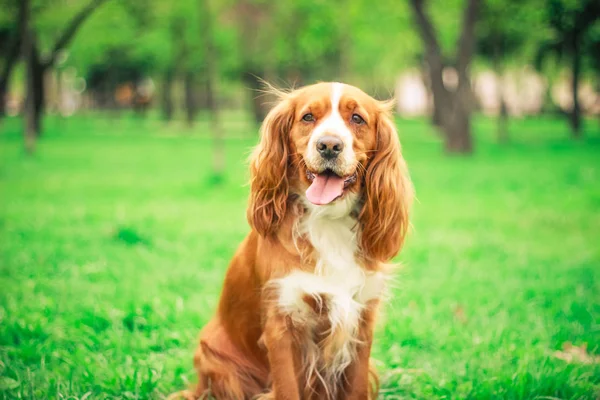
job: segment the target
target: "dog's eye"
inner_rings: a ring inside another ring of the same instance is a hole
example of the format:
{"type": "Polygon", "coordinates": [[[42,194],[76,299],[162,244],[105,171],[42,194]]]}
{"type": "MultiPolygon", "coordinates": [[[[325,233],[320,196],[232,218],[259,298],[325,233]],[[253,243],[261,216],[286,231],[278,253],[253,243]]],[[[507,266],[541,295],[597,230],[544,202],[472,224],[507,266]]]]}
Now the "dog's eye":
{"type": "Polygon", "coordinates": [[[360,125],[365,123],[364,119],[359,115],[357,114],[353,114],[351,119],[353,123],[360,125]]]}
{"type": "Polygon", "coordinates": [[[303,121],[308,122],[314,122],[314,117],[312,113],[306,113],[302,118],[303,121]]]}

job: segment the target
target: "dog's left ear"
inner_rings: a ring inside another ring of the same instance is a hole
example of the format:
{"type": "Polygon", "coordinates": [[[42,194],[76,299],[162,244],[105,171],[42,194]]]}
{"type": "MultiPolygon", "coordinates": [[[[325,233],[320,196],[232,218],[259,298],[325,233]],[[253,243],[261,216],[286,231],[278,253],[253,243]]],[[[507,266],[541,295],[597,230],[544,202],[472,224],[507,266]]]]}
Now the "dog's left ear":
{"type": "Polygon", "coordinates": [[[397,132],[389,112],[390,105],[386,103],[381,103],[377,123],[377,148],[373,159],[369,162],[365,175],[365,188],[362,208],[359,217],[361,227],[360,242],[362,252],[366,259],[376,261],[385,262],[391,259],[401,250],[409,225],[409,211],[413,197],[413,189],[402,154],[397,132]]]}

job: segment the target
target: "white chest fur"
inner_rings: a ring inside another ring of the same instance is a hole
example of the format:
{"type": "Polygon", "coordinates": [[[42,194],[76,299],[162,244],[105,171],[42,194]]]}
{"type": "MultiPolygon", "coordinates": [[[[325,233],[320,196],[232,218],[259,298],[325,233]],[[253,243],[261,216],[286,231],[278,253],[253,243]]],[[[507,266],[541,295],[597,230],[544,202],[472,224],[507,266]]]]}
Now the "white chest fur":
{"type": "Polygon", "coordinates": [[[300,311],[303,307],[302,297],[306,294],[313,295],[325,294],[334,303],[330,305],[332,323],[356,324],[362,307],[370,300],[377,298],[383,293],[386,279],[382,273],[367,271],[358,264],[355,257],[357,250],[357,221],[348,214],[355,197],[350,194],[343,199],[330,206],[322,207],[309,206],[298,227],[298,234],[306,236],[316,251],[317,261],[314,273],[295,271],[277,281],[280,291],[279,303],[282,308],[289,311],[300,311]]]}
{"type": "Polygon", "coordinates": [[[324,298],[327,300],[326,309],[332,332],[342,333],[346,339],[340,345],[330,367],[340,373],[351,362],[362,311],[367,302],[381,296],[385,286],[385,276],[379,272],[370,272],[361,267],[355,257],[357,249],[356,220],[349,216],[349,209],[354,199],[350,195],[328,207],[309,207],[298,228],[299,234],[304,235],[311,243],[317,254],[317,263],[314,272],[295,271],[286,276],[275,281],[279,291],[278,306],[298,322],[311,324],[310,314],[314,311],[303,299],[307,294],[319,302],[324,298]]]}

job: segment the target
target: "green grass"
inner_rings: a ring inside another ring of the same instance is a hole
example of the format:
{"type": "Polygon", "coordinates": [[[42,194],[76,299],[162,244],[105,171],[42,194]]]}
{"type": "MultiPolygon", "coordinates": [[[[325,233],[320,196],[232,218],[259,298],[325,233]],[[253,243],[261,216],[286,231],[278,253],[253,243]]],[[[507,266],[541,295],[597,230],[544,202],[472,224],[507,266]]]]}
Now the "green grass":
{"type": "MultiPolygon", "coordinates": [[[[124,118],[115,121],[95,115],[62,120],[50,117],[36,156],[26,157],[22,150],[19,120],[8,119],[0,127],[0,392],[1,398],[159,398],[195,380],[191,359],[200,328],[213,314],[227,262],[248,230],[245,215],[247,191],[245,158],[256,139],[254,128],[239,116],[226,117],[226,128],[234,137],[227,140],[228,171],[222,184],[215,186],[210,169],[211,142],[202,123],[193,132],[179,125],[165,127],[159,121],[124,118]]],[[[399,121],[404,150],[417,191],[412,233],[399,260],[403,262],[377,332],[373,354],[382,377],[382,398],[585,399],[600,397],[600,364],[562,361],[553,355],[566,342],[587,346],[589,354],[600,354],[600,128],[597,121],[587,121],[584,141],[569,141],[567,126],[562,120],[534,119],[511,122],[512,143],[502,147],[493,142],[493,120],[477,119],[477,153],[471,157],[445,157],[438,138],[424,120],[399,121]]]]}

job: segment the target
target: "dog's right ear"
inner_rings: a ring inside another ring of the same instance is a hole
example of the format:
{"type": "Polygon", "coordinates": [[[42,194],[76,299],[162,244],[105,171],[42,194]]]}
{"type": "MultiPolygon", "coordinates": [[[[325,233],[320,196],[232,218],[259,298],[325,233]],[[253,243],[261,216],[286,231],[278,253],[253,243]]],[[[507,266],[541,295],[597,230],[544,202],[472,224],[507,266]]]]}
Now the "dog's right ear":
{"type": "Polygon", "coordinates": [[[250,161],[251,183],[251,190],[247,217],[250,224],[261,236],[269,236],[276,232],[286,212],[287,202],[289,191],[288,175],[290,151],[289,152],[290,133],[293,123],[294,111],[292,101],[289,95],[282,93],[280,102],[268,113],[261,127],[261,135],[260,142],[253,152],[250,161]]]}

